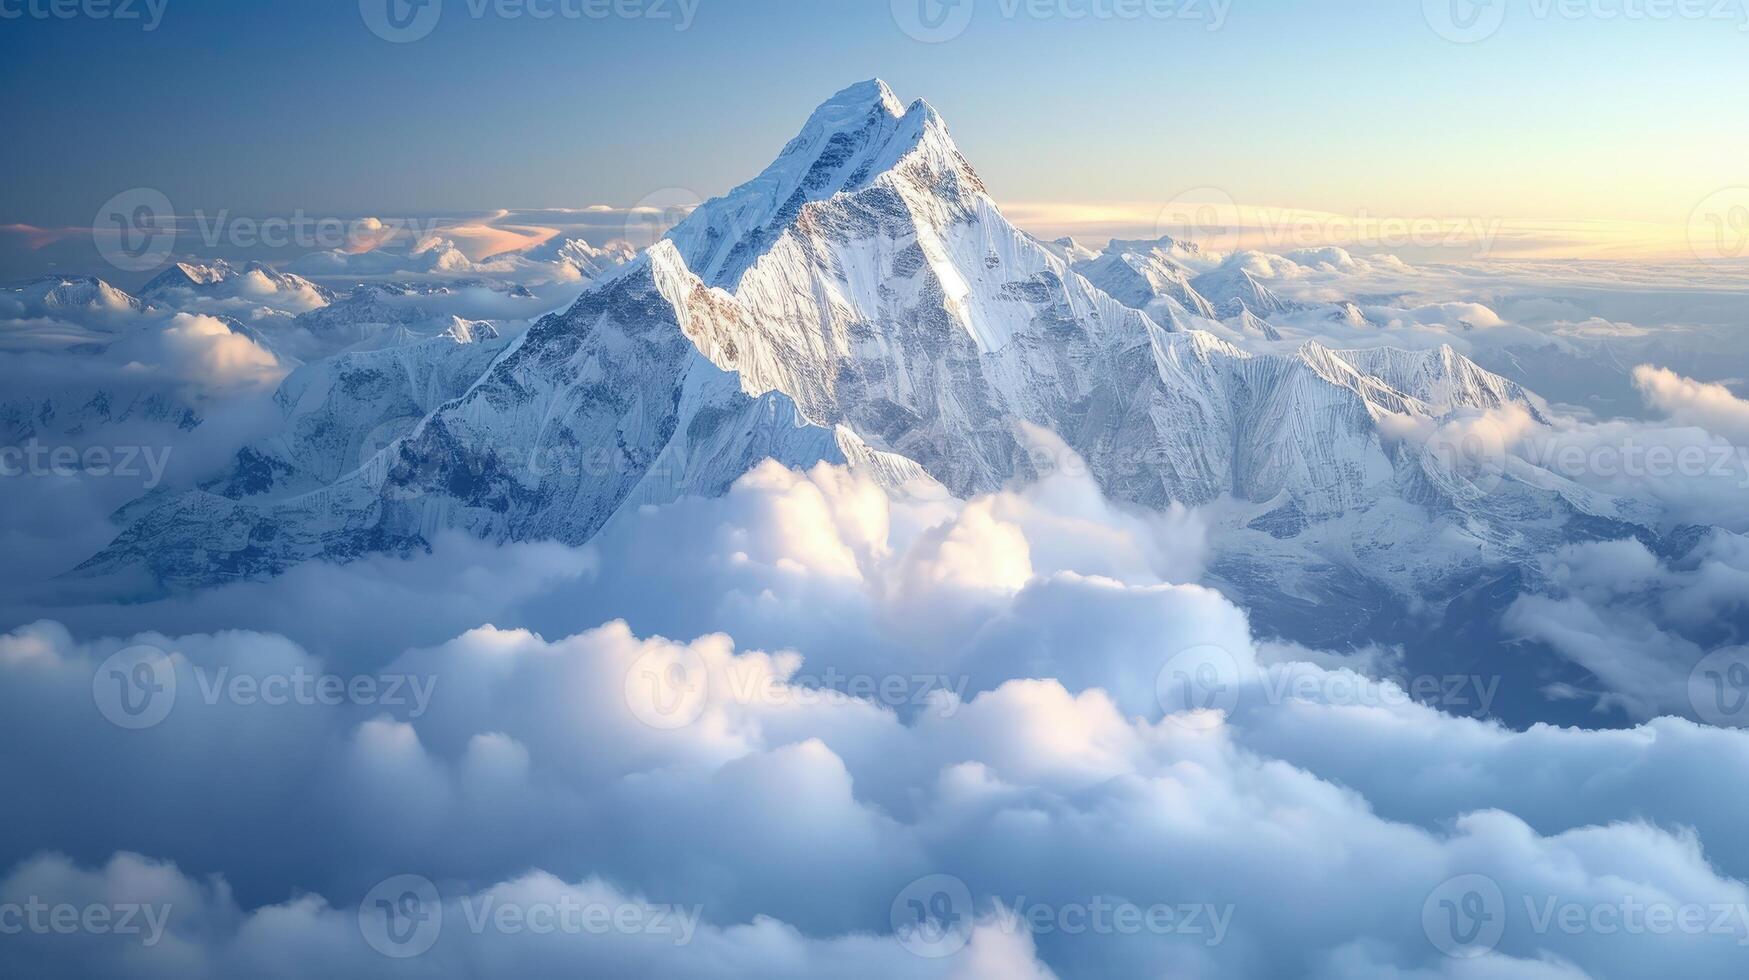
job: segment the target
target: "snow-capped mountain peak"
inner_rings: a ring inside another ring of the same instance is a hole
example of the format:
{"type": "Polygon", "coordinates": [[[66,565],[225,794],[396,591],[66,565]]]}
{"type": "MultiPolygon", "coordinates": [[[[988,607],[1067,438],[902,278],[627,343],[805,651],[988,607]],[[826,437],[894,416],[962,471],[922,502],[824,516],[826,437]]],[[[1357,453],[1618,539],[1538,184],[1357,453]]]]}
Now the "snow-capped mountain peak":
{"type": "Polygon", "coordinates": [[[247,262],[240,268],[221,258],[204,262],[177,262],[142,286],[141,296],[153,301],[168,300],[174,303],[175,295],[180,292],[210,297],[256,299],[279,297],[296,303],[300,309],[324,306],[335,298],[329,290],[299,275],[280,271],[269,265],[258,261],[247,262]]]}
{"type": "Polygon", "coordinates": [[[1276,342],[1283,340],[1282,334],[1274,325],[1254,314],[1241,303],[1237,315],[1226,317],[1223,322],[1244,335],[1259,337],[1267,341],[1276,342]]]}
{"type": "Polygon", "coordinates": [[[25,310],[32,315],[53,315],[58,313],[79,312],[106,315],[120,315],[141,312],[142,304],[139,299],[97,277],[45,276],[25,285],[15,293],[25,310]]]}
{"type": "MultiPolygon", "coordinates": [[[[793,466],[845,461],[889,485],[931,479],[959,495],[993,491],[1040,474],[1025,431],[1049,431],[1084,459],[1106,493],[1125,503],[1160,509],[1175,502],[1218,507],[1244,568],[1220,570],[1261,603],[1317,591],[1330,576],[1302,576],[1307,563],[1339,562],[1351,577],[1393,594],[1463,578],[1490,563],[1527,559],[1579,526],[1612,526],[1625,512],[1548,474],[1504,473],[1504,490],[1489,498],[1453,479],[1433,450],[1401,435],[1450,414],[1517,406],[1536,413],[1535,397],[1451,351],[1336,351],[1312,343],[1292,352],[1249,351],[1206,331],[1212,311],[1238,318],[1237,338],[1281,336],[1261,316],[1294,308],[1238,263],[1187,278],[1209,260],[1174,240],[1124,244],[1071,267],[1069,248],[1048,245],[1010,224],[955,146],[940,115],[920,100],[904,108],[884,85],[869,81],[833,96],[759,177],[702,206],[648,251],[591,284],[568,311],[543,318],[516,339],[458,343],[474,328],[376,351],[356,350],[299,371],[280,393],[289,428],[276,444],[246,450],[229,478],[146,511],[86,570],[97,573],[145,561],[167,580],[195,583],[282,570],[297,561],[417,547],[445,527],[499,540],[585,540],[628,507],[721,491],[767,456],[793,466]],[[1395,515],[1424,510],[1411,542],[1395,515]]],[[[363,321],[403,322],[417,302],[363,290],[298,322],[311,331],[363,321]]]]}
{"type": "Polygon", "coordinates": [[[1191,263],[1206,262],[1206,257],[1200,245],[1167,235],[1154,239],[1127,240],[1113,239],[1105,249],[1105,253],[1124,253],[1145,255],[1184,267],[1191,263]]]}
{"type": "Polygon", "coordinates": [[[1097,258],[1101,253],[1086,246],[1071,236],[1064,236],[1043,244],[1060,258],[1071,265],[1097,258]]]}
{"type": "Polygon", "coordinates": [[[170,288],[188,288],[215,284],[229,277],[232,273],[230,265],[222,260],[215,260],[211,263],[177,262],[142,287],[141,292],[148,295],[170,288]]]}
{"type": "Polygon", "coordinates": [[[983,186],[960,154],[939,114],[922,99],[905,108],[883,81],[873,80],[844,89],[814,112],[801,131],[763,173],[720,198],[707,201],[667,234],[689,266],[712,285],[732,286],[807,204],[864,188],[883,175],[907,171],[913,179],[953,186],[964,196],[983,192],[983,186]]]}
{"type": "Polygon", "coordinates": [[[1297,307],[1278,295],[1247,269],[1240,266],[1226,266],[1204,273],[1191,280],[1191,286],[1212,303],[1221,317],[1226,318],[1239,315],[1246,310],[1266,318],[1274,315],[1293,311],[1297,307]]]}
{"type": "Polygon", "coordinates": [[[1130,242],[1114,241],[1104,254],[1075,264],[1075,270],[1128,307],[1148,312],[1160,321],[1175,311],[1169,305],[1164,311],[1157,304],[1167,301],[1186,312],[1208,319],[1217,319],[1216,309],[1193,285],[1187,270],[1177,259],[1192,256],[1194,252],[1177,248],[1179,244],[1169,238],[1155,242],[1130,242]]]}

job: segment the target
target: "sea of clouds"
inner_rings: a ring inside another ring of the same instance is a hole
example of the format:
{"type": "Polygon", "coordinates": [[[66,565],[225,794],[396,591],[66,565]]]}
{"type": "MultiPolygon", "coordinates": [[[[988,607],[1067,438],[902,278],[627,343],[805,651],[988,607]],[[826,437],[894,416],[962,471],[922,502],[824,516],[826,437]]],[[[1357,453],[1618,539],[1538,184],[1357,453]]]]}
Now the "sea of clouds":
{"type": "MultiPolygon", "coordinates": [[[[1749,957],[1749,733],[1696,707],[1695,667],[1741,637],[1719,632],[1749,601],[1744,472],[1749,410],[1729,362],[1696,372],[1720,306],[1710,283],[1604,290],[1595,270],[1518,266],[1483,283],[1481,272],[1322,252],[1233,256],[1294,298],[1355,297],[1373,325],[1289,320],[1284,343],[1451,343],[1495,367],[1545,348],[1611,375],[1632,411],[1553,396],[1546,422],[1506,413],[1466,421],[1520,459],[1575,445],[1586,458],[1570,477],[1592,491],[1657,501],[1677,525],[1705,525],[1691,553],[1660,555],[1635,539],[1576,546],[1546,557],[1552,591],[1518,596],[1504,622],[1594,674],[1596,690],[1549,692],[1622,710],[1632,727],[1510,729],[1485,718],[1491,677],[1402,678],[1393,650],[1313,650],[1255,634],[1243,609],[1201,582],[1213,545],[1195,508],[1145,514],[1111,502],[1047,433],[1027,434],[1063,466],[1037,483],[970,500],[883,490],[844,468],[760,465],[724,495],[627,512],[584,548],[438,536],[427,555],[301,566],[278,578],[125,605],[88,597],[57,577],[107,540],[110,512],[151,487],[152,473],[95,480],[85,462],[0,479],[7,598],[0,605],[0,827],[0,972],[15,976],[1292,977],[1738,977],[1749,957]],[[1604,469],[1596,458],[1634,443],[1671,449],[1671,471],[1604,469]],[[1673,463],[1682,447],[1727,456],[1738,469],[1695,474],[1673,463]]],[[[172,446],[158,486],[191,486],[273,425],[272,388],[296,365],[249,329],[306,302],[251,296],[271,311],[251,320],[204,311],[11,311],[0,356],[10,406],[72,390],[158,395],[204,419],[185,430],[174,413],[70,431],[45,424],[34,431],[69,446],[172,446]]]]}

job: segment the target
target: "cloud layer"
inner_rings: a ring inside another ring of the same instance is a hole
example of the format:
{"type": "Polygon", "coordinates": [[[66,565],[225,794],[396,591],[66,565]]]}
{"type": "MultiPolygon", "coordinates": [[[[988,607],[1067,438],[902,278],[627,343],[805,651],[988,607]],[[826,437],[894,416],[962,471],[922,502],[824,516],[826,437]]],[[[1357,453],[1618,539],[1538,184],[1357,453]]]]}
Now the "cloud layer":
{"type": "MultiPolygon", "coordinates": [[[[1074,545],[1106,534],[1143,542],[1149,530],[1063,475],[1038,488],[966,502],[893,499],[838,469],[792,472],[767,464],[722,498],[653,509],[602,541],[563,581],[624,579],[604,600],[683,625],[667,634],[616,622],[552,640],[523,629],[483,627],[375,662],[318,657],[283,636],[247,631],[80,642],[52,622],[17,630],[0,642],[0,727],[22,751],[0,762],[10,834],[0,895],[76,906],[169,905],[164,937],[49,931],[6,946],[9,969],[166,975],[451,973],[733,976],[1495,976],[1730,976],[1749,942],[1749,844],[1712,787],[1749,784],[1749,734],[1669,718],[1626,732],[1514,731],[1438,711],[1358,672],[1368,661],[1256,645],[1241,610],[1197,585],[1191,517],[1153,527],[1159,544],[1126,552],[1074,545]],[[156,723],[134,729],[120,688],[143,664],[169,706],[156,723]],[[622,925],[531,933],[526,922],[568,907],[611,909],[622,925]],[[438,906],[442,928],[415,958],[402,954],[438,906]],[[697,915],[687,940],[650,922],[658,908],[670,924],[697,915]]],[[[1567,579],[1578,593],[1619,584],[1581,569],[1567,579]]]]}

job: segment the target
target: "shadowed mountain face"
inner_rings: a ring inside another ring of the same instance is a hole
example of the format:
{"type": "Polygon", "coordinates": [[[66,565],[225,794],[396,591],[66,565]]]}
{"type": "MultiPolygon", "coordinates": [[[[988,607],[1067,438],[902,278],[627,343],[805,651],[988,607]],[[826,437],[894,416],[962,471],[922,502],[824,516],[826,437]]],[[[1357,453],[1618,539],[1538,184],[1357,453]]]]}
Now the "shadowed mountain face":
{"type": "Polygon", "coordinates": [[[927,103],[902,104],[882,82],[866,82],[833,96],[760,176],[696,210],[661,242],[513,341],[459,332],[380,350],[358,350],[305,365],[282,388],[283,434],[242,452],[233,473],[199,491],[141,500],[123,511],[123,532],[79,574],[105,577],[143,566],[152,591],[275,574],[299,562],[417,549],[445,527],[496,540],[586,541],[627,507],[720,492],[758,461],[850,463],[892,490],[933,480],[960,496],[995,490],[1052,466],[1023,433],[1043,428],[1085,461],[1109,496],[1137,506],[1208,505],[1220,556],[1212,574],[1269,628],[1302,634],[1320,606],[1351,610],[1352,616],[1323,615],[1320,640],[1339,640],[1407,603],[1437,607],[1567,541],[1643,531],[1657,516],[1648,506],[1589,493],[1550,473],[1452,452],[1444,424],[1491,411],[1541,416],[1541,400],[1448,349],[1340,351],[1310,344],[1290,354],[1249,352],[1198,328],[1215,315],[1237,316],[1261,337],[1281,300],[1241,270],[1189,276],[1176,243],[1127,243],[1096,259],[1040,242],[1008,223],[927,103]]]}

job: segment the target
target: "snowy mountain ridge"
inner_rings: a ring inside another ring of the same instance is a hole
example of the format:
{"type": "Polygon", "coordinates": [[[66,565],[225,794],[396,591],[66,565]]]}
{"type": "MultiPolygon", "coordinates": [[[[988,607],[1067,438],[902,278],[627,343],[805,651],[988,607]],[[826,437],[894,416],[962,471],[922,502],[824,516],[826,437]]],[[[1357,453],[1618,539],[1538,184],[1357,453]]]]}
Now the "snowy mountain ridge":
{"type": "Polygon", "coordinates": [[[442,527],[497,540],[585,541],[625,508],[720,492],[758,461],[849,463],[891,488],[936,481],[962,497],[1040,475],[1021,424],[1051,431],[1085,460],[1108,495],[1133,506],[1223,505],[1235,555],[1257,554],[1247,591],[1316,589],[1300,571],[1310,562],[1336,562],[1400,595],[1463,581],[1487,566],[1522,561],[1588,527],[1651,519],[1636,505],[1582,491],[1550,473],[1504,473],[1500,490],[1479,494],[1434,446],[1401,435],[1435,428],[1451,414],[1513,408],[1537,416],[1541,401],[1450,349],[1338,351],[1310,343],[1291,353],[1252,353],[1195,327],[1213,306],[1265,333],[1264,310],[1287,304],[1241,268],[1188,277],[1173,243],[1129,243],[1090,261],[1009,224],[928,103],[903,105],[880,81],[848,87],[822,106],[761,176],[698,208],[655,246],[590,286],[568,311],[543,318],[517,339],[463,343],[458,335],[322,360],[299,370],[280,392],[285,434],[241,454],[233,474],[203,489],[131,506],[117,542],[82,567],[85,574],[115,574],[137,563],[174,588],[279,572],[300,561],[421,548],[442,527]],[[1079,270],[1136,275],[1142,287],[1115,297],[1079,270]],[[1133,303],[1158,309],[1160,289],[1183,291],[1163,325],[1133,303]]]}
{"type": "Polygon", "coordinates": [[[177,262],[141,287],[140,295],[149,300],[177,290],[186,290],[202,295],[250,297],[286,293],[306,295],[317,306],[331,302],[335,296],[328,290],[299,275],[281,272],[262,262],[254,261],[246,263],[240,268],[222,259],[216,259],[206,262],[177,262]]]}

